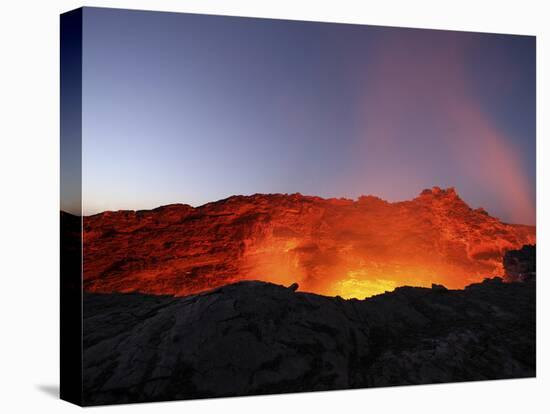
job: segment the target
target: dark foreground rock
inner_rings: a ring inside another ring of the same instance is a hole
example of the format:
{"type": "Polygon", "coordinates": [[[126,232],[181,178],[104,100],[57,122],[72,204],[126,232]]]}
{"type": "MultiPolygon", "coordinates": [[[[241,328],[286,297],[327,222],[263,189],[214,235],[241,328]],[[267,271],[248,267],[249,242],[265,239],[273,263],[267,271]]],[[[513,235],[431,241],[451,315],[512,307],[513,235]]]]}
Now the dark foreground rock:
{"type": "Polygon", "coordinates": [[[295,286],[289,288],[262,282],[241,282],[196,295],[184,297],[151,296],[139,294],[84,294],[84,384],[85,404],[100,404],[355,388],[526,377],[535,376],[535,282],[507,283],[495,278],[460,290],[453,290],[404,287],[366,300],[346,300],[295,291],[295,286]]]}

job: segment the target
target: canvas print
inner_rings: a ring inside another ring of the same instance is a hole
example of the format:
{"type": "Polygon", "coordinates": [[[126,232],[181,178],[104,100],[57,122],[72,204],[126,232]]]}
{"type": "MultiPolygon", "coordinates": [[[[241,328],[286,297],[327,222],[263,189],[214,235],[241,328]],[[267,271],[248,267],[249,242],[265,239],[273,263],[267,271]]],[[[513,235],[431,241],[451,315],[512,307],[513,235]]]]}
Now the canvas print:
{"type": "Polygon", "coordinates": [[[529,36],[95,8],[82,8],[61,15],[61,397],[81,405],[94,405],[534,377],[536,373],[535,37],[529,36]]]}

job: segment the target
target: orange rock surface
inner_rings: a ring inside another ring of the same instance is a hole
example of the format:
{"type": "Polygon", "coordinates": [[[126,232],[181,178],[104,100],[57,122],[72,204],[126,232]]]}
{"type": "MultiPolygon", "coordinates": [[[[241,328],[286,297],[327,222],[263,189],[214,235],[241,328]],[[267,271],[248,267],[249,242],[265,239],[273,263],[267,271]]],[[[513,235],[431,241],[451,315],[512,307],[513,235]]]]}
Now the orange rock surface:
{"type": "Polygon", "coordinates": [[[260,194],[249,196],[235,196],[195,208],[184,204],[169,205],[152,210],[106,212],[84,218],[84,289],[93,292],[138,292],[158,294],[186,295],[245,279],[253,279],[288,285],[297,281],[301,290],[328,295],[361,298],[388,291],[402,285],[429,286],[433,283],[442,284],[450,288],[460,288],[489,276],[503,274],[502,259],[505,252],[535,242],[535,226],[506,224],[490,216],[482,209],[471,209],[452,188],[445,190],[435,187],[408,201],[391,203],[373,196],[362,196],[358,200],[328,199],[297,194],[260,194]]]}

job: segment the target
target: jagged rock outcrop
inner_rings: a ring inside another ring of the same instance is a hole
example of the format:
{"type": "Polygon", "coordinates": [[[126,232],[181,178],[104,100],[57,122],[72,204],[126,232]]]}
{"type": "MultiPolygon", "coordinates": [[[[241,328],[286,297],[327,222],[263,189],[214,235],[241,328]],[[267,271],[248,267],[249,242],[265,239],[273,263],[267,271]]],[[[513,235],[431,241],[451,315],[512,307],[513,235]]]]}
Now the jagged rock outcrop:
{"type": "Polygon", "coordinates": [[[534,279],[536,274],[536,245],[524,245],[521,249],[508,251],[504,256],[503,260],[503,264],[505,271],[505,276],[508,281],[524,281],[534,279]]]}
{"type": "Polygon", "coordinates": [[[433,288],[401,287],[392,292],[361,300],[322,296],[263,282],[239,282],[196,295],[177,297],[114,293],[108,294],[84,293],[84,392],[86,405],[290,392],[525,377],[535,376],[535,282],[507,283],[497,278],[468,286],[465,290],[447,290],[435,284],[433,288]]]}
{"type": "Polygon", "coordinates": [[[372,196],[362,196],[358,200],[338,199],[325,199],[297,194],[258,194],[251,196],[235,196],[195,208],[187,205],[169,205],[152,210],[107,212],[84,218],[84,288],[90,292],[138,292],[156,294],[188,295],[245,279],[257,279],[285,285],[298,281],[301,290],[330,295],[361,298],[406,284],[429,287],[433,283],[442,284],[450,288],[460,288],[491,275],[503,275],[502,259],[506,251],[535,243],[535,230],[533,226],[510,225],[490,216],[482,209],[471,209],[452,188],[445,190],[435,187],[424,191],[414,200],[391,203],[372,196]]]}

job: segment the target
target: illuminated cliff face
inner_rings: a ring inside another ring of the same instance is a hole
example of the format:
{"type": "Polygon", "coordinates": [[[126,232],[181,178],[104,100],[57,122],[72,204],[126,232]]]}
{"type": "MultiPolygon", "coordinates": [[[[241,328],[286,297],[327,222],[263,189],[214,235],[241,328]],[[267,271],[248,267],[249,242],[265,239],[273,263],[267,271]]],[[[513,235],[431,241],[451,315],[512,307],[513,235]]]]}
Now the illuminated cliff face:
{"type": "Polygon", "coordinates": [[[504,224],[481,210],[472,210],[459,197],[453,189],[445,190],[434,188],[409,201],[389,203],[373,196],[362,197],[357,200],[325,199],[295,195],[273,195],[237,196],[196,208],[184,205],[172,205],[149,211],[108,212],[84,218],[84,289],[97,292],[136,291],[157,294],[185,295],[244,279],[256,279],[282,284],[300,283],[300,290],[332,295],[361,298],[388,291],[403,285],[426,286],[436,283],[452,288],[459,288],[488,276],[503,274],[502,259],[505,252],[535,242],[535,227],[504,224]]]}

